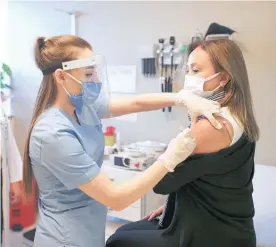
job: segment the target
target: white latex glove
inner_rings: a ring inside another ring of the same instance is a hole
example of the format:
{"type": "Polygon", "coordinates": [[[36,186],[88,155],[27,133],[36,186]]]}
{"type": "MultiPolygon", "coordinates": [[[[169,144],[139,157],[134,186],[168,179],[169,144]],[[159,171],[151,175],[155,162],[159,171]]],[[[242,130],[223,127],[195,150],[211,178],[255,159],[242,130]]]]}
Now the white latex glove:
{"type": "Polygon", "coordinates": [[[202,115],[206,117],[211,123],[215,128],[220,129],[222,128],[222,125],[217,121],[213,115],[219,113],[221,107],[219,103],[215,101],[209,100],[196,95],[191,92],[187,90],[182,89],[176,96],[175,105],[178,106],[186,106],[188,110],[192,117],[195,115],[202,115]]]}
{"type": "Polygon", "coordinates": [[[195,138],[191,135],[191,131],[188,127],[181,132],[173,139],[171,141],[168,146],[168,147],[165,152],[158,157],[158,160],[161,161],[168,171],[173,172],[176,166],[188,158],[193,152],[196,146],[195,138]]]}

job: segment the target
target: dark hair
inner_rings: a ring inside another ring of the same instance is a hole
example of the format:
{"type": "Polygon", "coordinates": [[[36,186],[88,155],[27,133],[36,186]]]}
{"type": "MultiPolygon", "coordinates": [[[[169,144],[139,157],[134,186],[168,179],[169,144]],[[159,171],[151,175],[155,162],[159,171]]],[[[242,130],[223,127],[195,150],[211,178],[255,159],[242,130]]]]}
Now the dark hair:
{"type": "MultiPolygon", "coordinates": [[[[34,51],[35,55],[35,61],[38,68],[42,71],[53,67],[53,65],[60,64],[63,62],[78,59],[78,55],[81,50],[86,48],[92,50],[91,45],[86,41],[78,37],[70,35],[66,35],[62,36],[58,36],[47,39],[45,37],[41,37],[37,38],[34,51]]],[[[43,79],[39,90],[34,109],[33,116],[31,121],[29,130],[25,146],[23,161],[23,179],[24,191],[27,196],[33,192],[33,173],[30,160],[29,153],[29,145],[31,133],[34,126],[38,118],[56,99],[57,91],[55,80],[53,73],[53,72],[43,76],[43,79]]]]}
{"type": "Polygon", "coordinates": [[[249,80],[244,58],[242,53],[240,49],[236,43],[230,40],[226,39],[222,39],[218,40],[210,40],[197,42],[193,43],[188,47],[187,51],[188,55],[194,50],[198,47],[202,48],[209,56],[216,72],[226,71],[230,76],[230,81],[226,85],[224,89],[226,93],[224,99],[220,102],[222,106],[228,106],[231,112],[243,125],[246,133],[249,140],[253,142],[259,140],[259,130],[254,114],[253,109],[253,105],[250,88],[249,80]]]}
{"type": "Polygon", "coordinates": [[[37,40],[38,49],[40,50],[40,53],[44,47],[45,43],[45,37],[39,37],[37,40]]]}

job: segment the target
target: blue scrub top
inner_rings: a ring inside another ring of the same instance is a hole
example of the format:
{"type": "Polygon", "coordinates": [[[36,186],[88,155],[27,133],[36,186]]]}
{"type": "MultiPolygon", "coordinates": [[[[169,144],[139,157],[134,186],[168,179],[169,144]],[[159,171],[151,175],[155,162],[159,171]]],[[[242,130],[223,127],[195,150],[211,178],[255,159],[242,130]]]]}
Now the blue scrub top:
{"type": "MultiPolygon", "coordinates": [[[[39,215],[37,225],[34,247],[101,247],[105,246],[105,228],[107,209],[104,205],[89,197],[77,188],[80,186],[87,183],[96,177],[100,172],[100,168],[102,164],[104,151],[104,138],[101,124],[90,126],[81,126],[69,115],[60,109],[52,107],[44,113],[39,118],[32,131],[29,145],[30,149],[29,153],[33,170],[39,189],[39,215]]],[[[101,118],[104,112],[97,112],[97,117],[101,118]]]]}

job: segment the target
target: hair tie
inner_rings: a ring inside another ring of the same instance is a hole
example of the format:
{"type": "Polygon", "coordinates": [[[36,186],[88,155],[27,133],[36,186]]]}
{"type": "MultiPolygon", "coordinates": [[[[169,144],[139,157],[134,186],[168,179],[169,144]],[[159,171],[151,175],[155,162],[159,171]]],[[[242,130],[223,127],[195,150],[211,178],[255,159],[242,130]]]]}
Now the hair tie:
{"type": "Polygon", "coordinates": [[[38,39],[38,44],[40,52],[44,47],[45,45],[45,37],[42,37],[38,39]]]}

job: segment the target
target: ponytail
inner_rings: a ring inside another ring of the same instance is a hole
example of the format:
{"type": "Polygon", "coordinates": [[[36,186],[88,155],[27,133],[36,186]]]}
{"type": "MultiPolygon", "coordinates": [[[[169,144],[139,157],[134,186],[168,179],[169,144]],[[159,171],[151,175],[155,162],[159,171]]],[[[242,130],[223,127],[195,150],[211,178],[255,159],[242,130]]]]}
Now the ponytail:
{"type": "Polygon", "coordinates": [[[56,89],[53,76],[51,75],[46,75],[43,79],[38,95],[35,106],[34,111],[26,141],[23,160],[23,185],[24,191],[27,196],[31,194],[33,191],[33,173],[30,160],[29,153],[29,147],[31,134],[34,126],[39,116],[47,109],[49,105],[51,105],[56,97],[56,89]]]}

